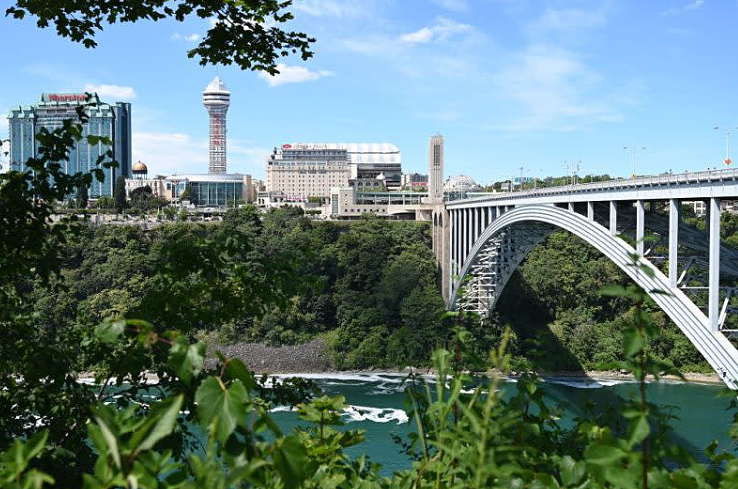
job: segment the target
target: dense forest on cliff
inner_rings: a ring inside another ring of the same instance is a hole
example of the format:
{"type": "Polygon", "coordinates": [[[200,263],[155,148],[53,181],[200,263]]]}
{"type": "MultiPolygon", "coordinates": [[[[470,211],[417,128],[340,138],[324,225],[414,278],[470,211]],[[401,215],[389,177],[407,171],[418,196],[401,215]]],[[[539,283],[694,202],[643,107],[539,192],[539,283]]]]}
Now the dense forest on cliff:
{"type": "MultiPolygon", "coordinates": [[[[437,273],[427,223],[390,222],[371,217],[350,223],[308,221],[297,208],[272,210],[262,217],[255,208],[247,207],[229,212],[223,223],[168,223],[149,231],[133,226],[88,226],[80,236],[70,237],[66,250],[63,274],[69,287],[60,293],[28,284],[27,291],[35,305],[35,314],[41,327],[56,331],[82,321],[95,323],[111,317],[138,317],[189,331],[191,335],[214,346],[242,342],[264,342],[271,345],[300,343],[318,337],[324,338],[332,349],[336,367],[348,369],[429,365],[431,353],[436,346],[450,346],[454,319],[443,319],[444,306],[437,284],[437,273]],[[223,323],[197,312],[202,304],[218,305],[219,287],[232,288],[227,277],[203,277],[201,271],[191,274],[192,263],[217,259],[217,246],[227,246],[229,232],[234,229],[246,234],[252,246],[226,267],[241,267],[267,287],[274,286],[275,272],[265,273],[264,262],[295,265],[306,281],[283,301],[282,307],[223,323]],[[176,283],[161,280],[176,269],[176,283]]],[[[603,297],[599,292],[605,284],[626,282],[625,275],[603,256],[576,237],[562,232],[552,234],[543,244],[534,249],[511,280],[493,317],[483,325],[469,318],[464,326],[471,332],[469,347],[481,355],[498,342],[505,325],[512,326],[517,369],[534,368],[546,371],[567,371],[613,369],[622,358],[620,329],[629,318],[629,307],[619,299],[603,297]]],[[[654,323],[663,331],[660,340],[649,347],[654,355],[686,371],[708,371],[708,367],[691,344],[660,310],[653,308],[654,323]]]]}

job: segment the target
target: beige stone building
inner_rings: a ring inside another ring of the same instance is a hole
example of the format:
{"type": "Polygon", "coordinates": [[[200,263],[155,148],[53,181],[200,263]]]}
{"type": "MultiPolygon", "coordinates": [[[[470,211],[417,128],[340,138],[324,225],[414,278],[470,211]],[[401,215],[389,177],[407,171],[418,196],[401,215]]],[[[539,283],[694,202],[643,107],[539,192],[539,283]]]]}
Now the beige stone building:
{"type": "Polygon", "coordinates": [[[371,187],[383,185],[391,182],[399,188],[401,172],[401,155],[398,148],[388,143],[371,144],[365,143],[295,143],[283,145],[269,156],[266,167],[266,192],[281,192],[288,200],[295,201],[307,200],[312,197],[328,200],[332,188],[349,186],[351,182],[371,187]]]}

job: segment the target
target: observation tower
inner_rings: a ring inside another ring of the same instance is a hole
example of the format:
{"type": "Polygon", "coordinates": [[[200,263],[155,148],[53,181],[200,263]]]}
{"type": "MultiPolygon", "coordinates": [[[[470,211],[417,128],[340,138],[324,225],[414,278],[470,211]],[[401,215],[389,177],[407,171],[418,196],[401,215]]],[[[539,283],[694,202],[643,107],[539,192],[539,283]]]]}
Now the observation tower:
{"type": "Polygon", "coordinates": [[[227,137],[226,118],[227,113],[230,103],[230,93],[220,78],[216,76],[203,92],[203,103],[209,115],[209,173],[222,174],[227,172],[226,163],[226,141],[227,137]]]}

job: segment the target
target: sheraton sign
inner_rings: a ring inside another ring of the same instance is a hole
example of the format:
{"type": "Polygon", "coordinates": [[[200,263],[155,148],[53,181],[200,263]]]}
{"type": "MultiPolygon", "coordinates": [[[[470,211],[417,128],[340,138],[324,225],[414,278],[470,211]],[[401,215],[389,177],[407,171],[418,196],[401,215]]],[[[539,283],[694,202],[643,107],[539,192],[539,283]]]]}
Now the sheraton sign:
{"type": "Polygon", "coordinates": [[[48,101],[71,102],[72,101],[83,101],[81,102],[87,101],[87,94],[47,94],[45,98],[48,101]]]}

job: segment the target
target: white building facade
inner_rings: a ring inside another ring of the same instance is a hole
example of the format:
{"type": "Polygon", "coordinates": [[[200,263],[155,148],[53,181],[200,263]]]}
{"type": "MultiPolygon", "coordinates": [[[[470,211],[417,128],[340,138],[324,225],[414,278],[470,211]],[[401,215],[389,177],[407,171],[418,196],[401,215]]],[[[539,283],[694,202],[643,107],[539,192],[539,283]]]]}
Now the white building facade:
{"type": "Polygon", "coordinates": [[[367,143],[287,143],[275,149],[268,158],[266,168],[266,192],[280,192],[293,201],[307,200],[311,197],[325,199],[329,199],[332,188],[349,186],[353,182],[357,188],[395,187],[399,188],[401,176],[401,153],[397,147],[388,143],[371,144],[367,143]]]}

